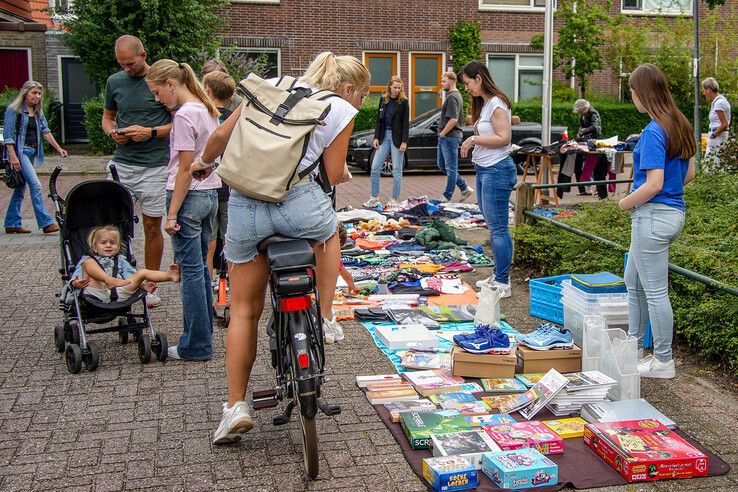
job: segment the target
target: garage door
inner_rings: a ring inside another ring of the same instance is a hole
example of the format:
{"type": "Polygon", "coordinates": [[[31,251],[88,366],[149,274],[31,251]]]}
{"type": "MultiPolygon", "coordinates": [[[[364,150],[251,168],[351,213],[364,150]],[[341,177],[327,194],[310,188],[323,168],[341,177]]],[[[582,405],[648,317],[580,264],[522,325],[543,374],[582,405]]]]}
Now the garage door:
{"type": "Polygon", "coordinates": [[[0,67],[4,67],[0,71],[0,92],[6,91],[6,88],[20,89],[25,82],[30,79],[29,64],[30,49],[0,49],[0,67]]]}

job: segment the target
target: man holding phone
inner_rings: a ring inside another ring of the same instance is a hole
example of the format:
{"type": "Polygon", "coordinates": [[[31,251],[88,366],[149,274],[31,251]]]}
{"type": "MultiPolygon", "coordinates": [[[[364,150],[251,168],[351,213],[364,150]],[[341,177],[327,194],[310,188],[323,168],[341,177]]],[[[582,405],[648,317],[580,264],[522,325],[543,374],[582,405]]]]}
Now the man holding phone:
{"type": "MultiPolygon", "coordinates": [[[[123,35],[116,40],[115,47],[116,58],[122,70],[109,77],[106,84],[102,129],[116,144],[116,149],[109,166],[115,164],[121,182],[141,205],[145,242],[144,262],[147,269],[160,270],[164,242],[160,222],[166,213],[166,202],[165,187],[167,179],[167,166],[169,159],[169,135],[171,128],[171,118],[170,109],[156,101],[145,80],[149,67],[146,61],[147,54],[139,38],[129,35],[123,35]]],[[[147,302],[151,308],[160,304],[162,300],[154,293],[147,295],[147,302]]]]}

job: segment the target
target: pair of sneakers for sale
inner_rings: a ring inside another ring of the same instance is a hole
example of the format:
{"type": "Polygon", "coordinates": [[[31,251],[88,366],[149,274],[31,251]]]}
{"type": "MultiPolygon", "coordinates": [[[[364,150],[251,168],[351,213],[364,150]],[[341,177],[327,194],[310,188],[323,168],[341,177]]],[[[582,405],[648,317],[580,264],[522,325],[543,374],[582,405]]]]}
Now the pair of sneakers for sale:
{"type": "Polygon", "coordinates": [[[519,343],[535,350],[565,349],[569,349],[573,348],[574,344],[572,333],[568,330],[551,323],[543,323],[534,331],[524,335],[518,335],[516,338],[519,343]]]}
{"type": "Polygon", "coordinates": [[[488,325],[480,325],[475,328],[475,333],[454,335],[452,340],[467,352],[478,354],[506,354],[510,353],[511,345],[509,337],[498,328],[488,325]]]}

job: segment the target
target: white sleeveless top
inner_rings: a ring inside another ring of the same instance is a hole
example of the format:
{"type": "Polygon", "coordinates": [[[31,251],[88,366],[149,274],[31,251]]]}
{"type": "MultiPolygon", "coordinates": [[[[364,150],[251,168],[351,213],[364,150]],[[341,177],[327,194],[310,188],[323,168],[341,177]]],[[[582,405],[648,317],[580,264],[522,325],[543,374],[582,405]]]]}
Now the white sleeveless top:
{"type": "MultiPolygon", "coordinates": [[[[497,135],[492,124],[492,115],[497,108],[503,108],[507,114],[508,122],[511,123],[511,109],[498,97],[496,96],[489,99],[487,103],[482,107],[479,119],[475,124],[474,129],[474,134],[481,136],[492,136],[497,135]]],[[[472,156],[472,162],[482,167],[488,167],[493,165],[507,157],[510,153],[511,147],[509,144],[503,147],[495,148],[488,147],[477,144],[473,149],[472,156]]]]}

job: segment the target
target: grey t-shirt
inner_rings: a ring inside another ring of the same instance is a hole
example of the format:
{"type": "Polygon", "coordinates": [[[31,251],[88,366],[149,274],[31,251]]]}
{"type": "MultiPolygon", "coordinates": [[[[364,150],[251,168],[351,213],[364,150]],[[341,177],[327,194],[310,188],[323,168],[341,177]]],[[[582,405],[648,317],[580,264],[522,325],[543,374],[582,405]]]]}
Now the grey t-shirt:
{"type": "MultiPolygon", "coordinates": [[[[108,78],[105,89],[105,98],[104,105],[105,109],[117,111],[116,116],[117,128],[123,128],[133,125],[139,125],[149,128],[165,125],[171,123],[171,115],[165,106],[155,101],[154,97],[147,85],[145,77],[130,77],[123,70],[108,78]]],[[[154,137],[141,142],[130,141],[124,145],[117,145],[113,158],[115,162],[136,166],[147,167],[167,166],[169,159],[169,138],[154,137]]]]}
{"type": "Polygon", "coordinates": [[[463,99],[459,91],[454,91],[449,93],[448,92],[443,104],[440,119],[439,132],[444,128],[450,119],[455,118],[457,119],[456,125],[444,136],[449,137],[462,138],[463,136],[462,126],[461,126],[463,118],[463,99]]]}

